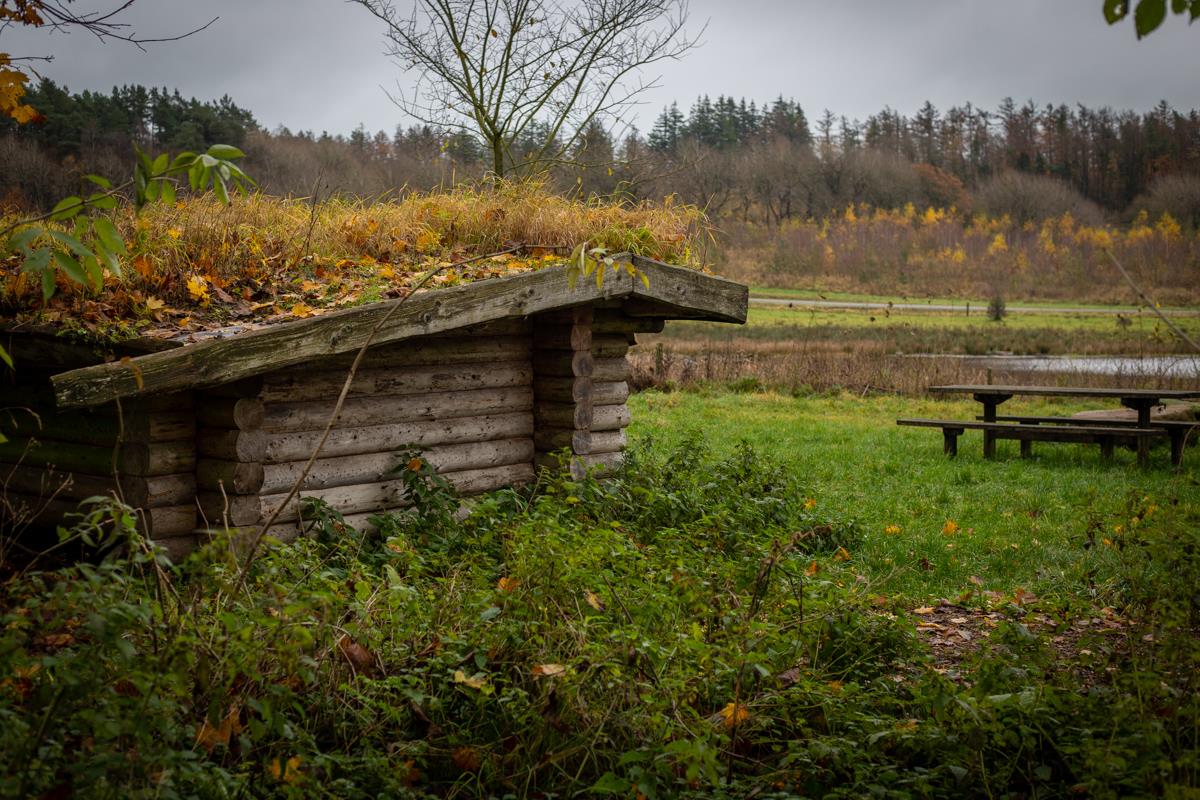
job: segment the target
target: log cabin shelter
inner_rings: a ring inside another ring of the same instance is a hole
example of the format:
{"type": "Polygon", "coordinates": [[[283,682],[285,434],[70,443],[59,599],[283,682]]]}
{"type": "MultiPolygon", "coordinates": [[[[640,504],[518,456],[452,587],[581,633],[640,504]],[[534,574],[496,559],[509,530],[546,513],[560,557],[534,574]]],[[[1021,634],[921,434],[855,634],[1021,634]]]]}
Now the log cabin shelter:
{"type": "Polygon", "coordinates": [[[406,506],[402,482],[394,476],[399,451],[415,447],[464,496],[531,481],[540,465],[561,466],[566,453],[572,470],[613,468],[620,460],[630,419],[627,351],[639,334],[661,331],[665,320],[690,319],[743,323],[747,317],[747,287],[700,271],[637,258],[635,264],[647,281],[623,271],[571,284],[563,268],[551,268],[415,293],[408,300],[379,302],[246,330],[109,344],[104,352],[49,333],[9,328],[3,343],[18,362],[2,389],[0,476],[8,527],[53,527],[85,497],[115,494],[136,510],[146,533],[175,556],[188,552],[212,530],[260,526],[278,510],[270,534],[286,540],[304,530],[302,497],[320,498],[360,529],[372,515],[406,506]],[[368,342],[339,416],[294,499],[279,510],[321,439],[353,362],[368,342]]]}

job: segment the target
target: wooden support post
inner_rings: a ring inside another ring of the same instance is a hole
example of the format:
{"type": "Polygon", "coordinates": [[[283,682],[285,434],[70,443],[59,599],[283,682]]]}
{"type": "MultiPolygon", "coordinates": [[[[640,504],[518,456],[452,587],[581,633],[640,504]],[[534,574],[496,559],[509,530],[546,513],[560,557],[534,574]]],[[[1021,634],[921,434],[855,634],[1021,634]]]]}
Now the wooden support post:
{"type": "Polygon", "coordinates": [[[1184,450],[1188,430],[1184,428],[1177,428],[1173,427],[1168,429],[1168,433],[1170,438],[1171,458],[1171,463],[1176,471],[1181,469],[1184,450]]]}
{"type": "Polygon", "coordinates": [[[1113,436],[1101,436],[1100,441],[1101,459],[1104,461],[1111,461],[1113,456],[1113,436]]]}
{"type": "Polygon", "coordinates": [[[943,428],[944,446],[944,454],[949,457],[953,457],[957,456],[957,444],[959,436],[963,433],[963,429],[958,428],[943,428]]]}
{"type": "Polygon", "coordinates": [[[1032,457],[1032,440],[1028,439],[1020,439],[1020,454],[1022,458],[1028,458],[1032,457]]]}

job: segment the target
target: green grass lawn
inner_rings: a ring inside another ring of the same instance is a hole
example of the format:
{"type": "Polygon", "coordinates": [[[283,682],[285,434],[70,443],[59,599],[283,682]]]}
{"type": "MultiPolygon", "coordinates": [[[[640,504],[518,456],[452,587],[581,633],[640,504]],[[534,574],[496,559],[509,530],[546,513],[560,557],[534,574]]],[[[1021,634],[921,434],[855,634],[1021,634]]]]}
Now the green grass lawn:
{"type": "MultiPolygon", "coordinates": [[[[1103,604],[1115,574],[1115,550],[1146,515],[1169,515],[1175,524],[1200,525],[1200,449],[1187,452],[1183,473],[1173,474],[1164,449],[1155,449],[1150,469],[1138,469],[1133,453],[1119,449],[1111,463],[1100,461],[1098,448],[1064,444],[1034,444],[1034,459],[1020,460],[1017,442],[999,442],[997,461],[983,460],[980,433],[968,431],[960,441],[960,456],[945,458],[939,430],[896,427],[896,417],[972,418],[979,411],[976,402],[906,398],[839,396],[794,398],[778,394],[672,393],[646,392],[631,398],[634,422],[631,433],[674,444],[689,430],[702,430],[712,450],[725,454],[741,439],[792,468],[805,480],[818,509],[858,524],[862,539],[845,566],[866,580],[864,592],[907,595],[916,603],[958,596],[972,588],[1009,594],[1021,589],[1068,603],[1103,604]]],[[[1005,412],[1062,415],[1084,408],[1067,402],[1014,399],[1004,406],[1005,412]]]]}
{"type": "MultiPolygon", "coordinates": [[[[827,291],[812,289],[793,289],[764,286],[751,286],[751,296],[774,298],[863,302],[945,304],[962,305],[969,301],[973,309],[987,310],[988,298],[932,297],[909,295],[890,295],[827,291]]],[[[1008,301],[1012,306],[1043,308],[1082,308],[1111,310],[1116,309],[1121,310],[1134,307],[1138,304],[1131,298],[1129,302],[1115,305],[1081,301],[1047,300],[1028,300],[1013,298],[1008,301]]],[[[1196,310],[1198,306],[1180,306],[1171,308],[1179,310],[1196,310]]]]}

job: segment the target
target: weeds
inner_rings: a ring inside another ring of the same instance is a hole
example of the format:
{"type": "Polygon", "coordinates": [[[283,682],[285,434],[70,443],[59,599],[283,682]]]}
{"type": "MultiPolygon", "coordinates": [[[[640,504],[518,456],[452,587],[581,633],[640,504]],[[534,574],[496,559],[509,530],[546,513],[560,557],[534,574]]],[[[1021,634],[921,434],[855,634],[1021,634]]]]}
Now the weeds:
{"type": "MultiPolygon", "coordinates": [[[[0,589],[0,790],[6,796],[76,793],[91,796],[420,796],[461,797],[595,794],[613,796],[935,796],[1157,792],[1195,779],[1194,702],[1185,698],[1163,717],[1161,702],[1191,681],[1164,643],[1131,679],[1085,695],[1066,685],[1040,640],[1013,624],[980,657],[973,686],[953,682],[929,669],[909,622],[880,605],[851,560],[861,536],[854,521],[819,512],[808,486],[746,445],[718,456],[691,434],[671,448],[641,444],[613,479],[574,481],[544,473],[530,489],[502,491],[473,502],[468,516],[456,520],[457,499],[424,464],[409,460],[400,473],[418,504],[402,517],[379,518],[377,534],[358,533],[317,507],[313,535],[271,549],[255,563],[244,593],[235,590],[237,563],[219,542],[175,567],[143,548],[132,526],[123,529],[131,555],[9,578],[0,589]]],[[[1153,512],[1142,531],[1155,536],[1153,512]]]]}

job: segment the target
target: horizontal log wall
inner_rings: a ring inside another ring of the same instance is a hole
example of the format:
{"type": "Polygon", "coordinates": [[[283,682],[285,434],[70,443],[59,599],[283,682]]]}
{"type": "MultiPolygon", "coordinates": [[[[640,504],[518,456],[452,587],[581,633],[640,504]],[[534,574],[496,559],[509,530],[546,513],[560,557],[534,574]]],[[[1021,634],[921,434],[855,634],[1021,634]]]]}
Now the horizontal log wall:
{"type": "Polygon", "coordinates": [[[306,475],[305,466],[321,439],[348,374],[349,362],[345,357],[325,359],[301,369],[290,368],[215,389],[203,396],[210,405],[199,434],[198,480],[205,514],[233,527],[260,525],[280,509],[270,533],[289,539],[301,529],[301,497],[317,497],[345,515],[367,515],[407,506],[402,483],[395,475],[404,449],[417,447],[433,467],[466,495],[530,480],[534,456],[533,373],[528,322],[518,320],[371,349],[357,371],[338,419],[306,475]],[[297,480],[301,482],[298,497],[281,506],[297,480]]]}
{"type": "Polygon", "coordinates": [[[2,524],[13,530],[53,527],[63,522],[63,515],[76,510],[80,501],[95,496],[113,496],[135,508],[145,533],[177,552],[188,548],[196,524],[195,439],[196,425],[191,393],[105,405],[93,409],[59,412],[54,407],[47,377],[29,365],[2,388],[5,410],[0,417],[0,430],[9,440],[0,445],[0,480],[2,524]]]}

